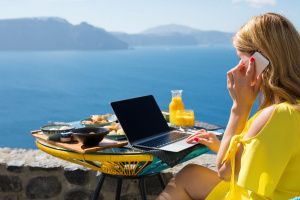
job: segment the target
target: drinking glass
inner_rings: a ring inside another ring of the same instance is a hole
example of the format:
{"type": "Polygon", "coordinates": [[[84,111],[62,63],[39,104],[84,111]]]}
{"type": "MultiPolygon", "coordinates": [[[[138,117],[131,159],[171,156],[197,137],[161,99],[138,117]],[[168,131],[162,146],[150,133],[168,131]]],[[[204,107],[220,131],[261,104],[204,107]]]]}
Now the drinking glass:
{"type": "Polygon", "coordinates": [[[186,127],[190,126],[194,126],[195,124],[194,111],[191,109],[186,109],[184,110],[179,110],[176,112],[176,116],[175,125],[178,126],[186,126],[186,127]]]}

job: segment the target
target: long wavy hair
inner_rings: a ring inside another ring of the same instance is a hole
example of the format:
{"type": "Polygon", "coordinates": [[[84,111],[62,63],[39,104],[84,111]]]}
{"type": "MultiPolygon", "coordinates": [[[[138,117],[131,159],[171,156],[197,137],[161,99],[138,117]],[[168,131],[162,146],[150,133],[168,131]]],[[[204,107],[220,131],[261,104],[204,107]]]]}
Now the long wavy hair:
{"type": "Polygon", "coordinates": [[[282,102],[286,101],[290,103],[298,110],[300,110],[300,106],[296,100],[300,100],[300,35],[290,21],[281,15],[273,13],[267,13],[252,18],[244,25],[239,30],[233,38],[233,44],[237,50],[247,52],[252,55],[255,51],[261,51],[266,56],[270,63],[263,72],[261,90],[259,100],[259,110],[269,106],[275,103],[275,98],[278,98],[282,102]]]}

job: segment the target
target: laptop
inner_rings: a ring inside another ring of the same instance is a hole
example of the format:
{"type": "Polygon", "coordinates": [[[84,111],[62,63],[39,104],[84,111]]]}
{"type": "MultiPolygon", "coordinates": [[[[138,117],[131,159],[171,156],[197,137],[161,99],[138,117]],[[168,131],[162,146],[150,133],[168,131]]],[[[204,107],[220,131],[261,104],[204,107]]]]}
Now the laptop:
{"type": "Polygon", "coordinates": [[[178,152],[190,147],[197,143],[185,143],[186,138],[196,132],[188,132],[176,130],[171,130],[168,125],[156,101],[152,95],[145,96],[112,102],[110,104],[114,112],[124,131],[128,141],[132,146],[152,149],[156,149],[168,151],[173,152],[178,152]]]}

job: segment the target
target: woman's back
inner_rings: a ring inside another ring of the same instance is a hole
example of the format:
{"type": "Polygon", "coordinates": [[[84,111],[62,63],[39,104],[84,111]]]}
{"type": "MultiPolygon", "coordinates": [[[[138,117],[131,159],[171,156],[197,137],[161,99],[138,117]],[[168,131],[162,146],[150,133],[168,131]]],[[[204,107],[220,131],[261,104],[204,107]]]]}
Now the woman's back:
{"type": "MultiPolygon", "coordinates": [[[[286,165],[278,183],[275,190],[273,195],[278,197],[285,196],[284,194],[287,193],[291,194],[294,198],[296,196],[300,196],[300,149],[299,145],[300,141],[299,142],[300,134],[300,112],[289,106],[290,110],[289,109],[290,115],[295,117],[295,119],[290,121],[287,125],[283,125],[288,129],[282,134],[288,139],[283,140],[289,143],[287,145],[291,146],[291,150],[295,149],[294,151],[286,152],[283,150],[278,157],[278,159],[285,158],[285,157],[289,158],[287,162],[282,162],[281,166],[282,165],[286,165]]],[[[281,121],[287,121],[285,118],[281,121]]],[[[275,198],[278,199],[283,199],[281,198],[275,198]]]]}

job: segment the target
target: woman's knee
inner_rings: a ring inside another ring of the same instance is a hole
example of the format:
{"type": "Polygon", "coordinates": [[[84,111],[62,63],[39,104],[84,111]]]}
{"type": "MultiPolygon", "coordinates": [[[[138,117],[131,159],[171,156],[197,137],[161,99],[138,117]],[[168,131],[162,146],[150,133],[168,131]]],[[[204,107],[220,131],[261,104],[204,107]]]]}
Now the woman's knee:
{"type": "Polygon", "coordinates": [[[173,184],[179,188],[183,188],[186,193],[193,199],[201,199],[205,198],[212,189],[220,180],[218,177],[216,172],[210,169],[200,165],[194,164],[190,164],[186,166],[175,176],[175,182],[172,182],[171,185],[173,184]]]}
{"type": "Polygon", "coordinates": [[[197,174],[201,173],[201,172],[206,170],[207,168],[200,165],[194,164],[189,164],[187,165],[179,171],[178,175],[183,174],[197,174]]]}
{"type": "Polygon", "coordinates": [[[179,181],[184,181],[185,183],[191,179],[192,181],[196,179],[194,178],[201,178],[198,176],[200,176],[204,173],[207,168],[204,167],[200,165],[194,164],[188,164],[178,172],[178,173],[175,177],[176,180],[179,181]]]}

